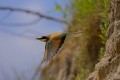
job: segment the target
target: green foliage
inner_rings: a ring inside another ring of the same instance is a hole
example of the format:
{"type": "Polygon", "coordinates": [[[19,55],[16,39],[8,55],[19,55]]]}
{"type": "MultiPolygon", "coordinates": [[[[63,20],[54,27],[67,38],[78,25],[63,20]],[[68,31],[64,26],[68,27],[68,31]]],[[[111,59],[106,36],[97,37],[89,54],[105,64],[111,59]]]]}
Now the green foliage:
{"type": "Polygon", "coordinates": [[[106,40],[106,35],[108,24],[106,23],[103,24],[105,25],[100,26],[101,34],[98,36],[100,37],[103,44],[106,44],[107,38],[106,40]]]}
{"type": "Polygon", "coordinates": [[[101,38],[103,44],[105,44],[107,39],[106,38],[106,34],[108,26],[108,5],[107,0],[106,1],[104,0],[104,10],[102,11],[104,11],[102,20],[100,21],[102,22],[100,26],[101,34],[101,35],[98,36],[101,38]]]}
{"type": "Polygon", "coordinates": [[[56,5],[55,8],[56,11],[60,11],[63,10],[61,6],[60,5],[56,5]]]}
{"type": "Polygon", "coordinates": [[[85,80],[86,76],[87,77],[85,72],[87,71],[83,68],[81,66],[79,69],[79,73],[75,80],[85,80]]]}
{"type": "MultiPolygon", "coordinates": [[[[62,6],[58,4],[56,4],[56,6],[54,10],[57,11],[59,11],[63,13],[65,20],[70,9],[72,13],[73,14],[71,14],[73,18],[72,21],[73,19],[73,26],[69,27],[69,29],[74,31],[82,29],[81,28],[76,26],[76,29],[74,25],[78,24],[76,23],[81,24],[78,26],[83,26],[87,27],[87,30],[91,25],[89,24],[91,20],[93,23],[94,21],[92,21],[91,17],[92,17],[91,15],[92,13],[93,17],[97,15],[100,15],[102,18],[101,19],[100,30],[101,32],[99,36],[101,40],[101,42],[103,45],[99,50],[99,55],[100,59],[104,54],[105,50],[105,45],[107,40],[106,38],[106,34],[108,26],[108,11],[110,0],[74,0],[71,2],[71,6],[66,6],[66,8],[62,8],[62,6]],[[88,20],[89,18],[90,20],[88,20]]],[[[78,72],[77,76],[75,80],[85,80],[88,75],[90,71],[86,68],[84,68],[80,66],[79,68],[78,66],[78,72]]],[[[86,66],[90,66],[89,62],[88,64],[87,62],[86,66]]]]}
{"type": "Polygon", "coordinates": [[[93,0],[75,0],[72,6],[74,7],[72,8],[77,8],[78,14],[77,16],[80,16],[82,18],[89,16],[91,12],[93,12],[95,9],[95,2],[97,1],[93,0]]]}
{"type": "MultiPolygon", "coordinates": [[[[93,16],[100,15],[102,17],[101,20],[100,28],[101,34],[100,32],[99,36],[101,40],[102,45],[103,44],[99,50],[99,54],[98,54],[100,58],[103,57],[103,56],[105,52],[105,45],[107,40],[106,38],[106,34],[108,26],[108,11],[110,0],[75,0],[72,5],[73,11],[73,15],[76,19],[75,22],[81,23],[79,24],[86,27],[86,25],[88,30],[89,26],[92,26],[88,24],[90,23],[89,21],[93,22],[91,21],[92,19],[91,18],[92,14],[93,16]],[[85,21],[87,23],[82,23],[85,21]],[[87,20],[87,19],[91,19],[91,20],[87,20]]],[[[78,74],[75,80],[85,80],[87,77],[89,73],[90,72],[86,69],[81,67],[78,68],[80,69],[78,74]]],[[[90,63],[86,64],[86,66],[91,66],[88,64],[90,63]]],[[[75,27],[71,27],[71,29],[73,28],[75,27]]]]}
{"type": "Polygon", "coordinates": [[[66,20],[68,12],[69,12],[70,6],[66,5],[66,7],[64,8],[60,5],[56,3],[55,6],[54,12],[55,11],[59,11],[63,14],[63,18],[66,20]]]}
{"type": "Polygon", "coordinates": [[[105,52],[105,47],[101,47],[99,51],[99,58],[102,58],[105,52]]]}
{"type": "Polygon", "coordinates": [[[100,26],[101,34],[99,36],[101,39],[102,44],[103,42],[103,46],[100,48],[99,52],[99,56],[101,59],[105,52],[105,45],[107,40],[106,36],[108,25],[109,25],[108,20],[109,19],[108,16],[109,3],[108,0],[104,0],[104,11],[103,9],[104,13],[103,11],[103,17],[101,21],[102,22],[100,26]]]}

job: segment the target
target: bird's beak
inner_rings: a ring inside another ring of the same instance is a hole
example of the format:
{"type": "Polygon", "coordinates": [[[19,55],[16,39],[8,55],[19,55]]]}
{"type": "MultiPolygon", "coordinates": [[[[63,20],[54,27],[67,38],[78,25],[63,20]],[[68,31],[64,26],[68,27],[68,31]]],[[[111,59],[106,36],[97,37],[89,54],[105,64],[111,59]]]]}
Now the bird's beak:
{"type": "Polygon", "coordinates": [[[41,41],[42,42],[46,42],[46,40],[47,40],[45,36],[41,36],[43,37],[36,38],[36,39],[41,41]]]}
{"type": "Polygon", "coordinates": [[[37,38],[35,39],[40,40],[42,38],[37,38]]]}

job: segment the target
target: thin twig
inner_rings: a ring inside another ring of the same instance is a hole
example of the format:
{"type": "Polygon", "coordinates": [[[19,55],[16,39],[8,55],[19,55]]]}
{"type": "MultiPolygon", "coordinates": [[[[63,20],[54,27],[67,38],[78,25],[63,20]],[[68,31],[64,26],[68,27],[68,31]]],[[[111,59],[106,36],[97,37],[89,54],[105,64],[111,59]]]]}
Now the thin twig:
{"type": "Polygon", "coordinates": [[[41,18],[45,18],[46,19],[55,21],[60,22],[65,24],[69,24],[64,20],[55,18],[42,14],[39,12],[34,11],[30,10],[17,8],[7,7],[1,7],[0,5],[0,10],[4,10],[15,11],[20,12],[27,13],[37,16],[41,18]]]}
{"type": "MultiPolygon", "coordinates": [[[[37,23],[42,19],[40,18],[33,20],[29,22],[19,23],[10,23],[0,22],[0,25],[4,26],[9,27],[17,27],[15,26],[20,27],[25,27],[36,24],[37,23]]],[[[0,26],[0,27],[1,27],[2,26],[0,26]]]]}
{"type": "Polygon", "coordinates": [[[8,34],[13,36],[18,37],[25,39],[32,40],[37,40],[35,38],[37,37],[35,36],[30,35],[32,36],[28,35],[27,35],[20,33],[14,32],[8,29],[2,28],[0,28],[0,31],[8,34]]]}

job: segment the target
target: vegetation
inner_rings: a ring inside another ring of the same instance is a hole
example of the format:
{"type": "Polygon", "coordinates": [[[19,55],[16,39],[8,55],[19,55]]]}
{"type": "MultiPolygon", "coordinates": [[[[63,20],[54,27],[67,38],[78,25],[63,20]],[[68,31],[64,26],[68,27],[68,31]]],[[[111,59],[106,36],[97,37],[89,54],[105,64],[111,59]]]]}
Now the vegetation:
{"type": "MultiPolygon", "coordinates": [[[[101,41],[102,46],[101,44],[100,46],[98,55],[99,57],[97,58],[101,58],[104,54],[105,50],[106,39],[107,41],[106,36],[106,35],[108,24],[108,12],[110,0],[75,0],[74,2],[73,0],[72,6],[74,9],[73,13],[73,17],[75,18],[77,23],[81,23],[79,24],[83,26],[82,27],[87,27],[85,28],[91,31],[92,29],[93,31],[98,29],[99,30],[101,31],[95,36],[99,35],[98,36],[100,37],[101,41]],[[96,24],[99,26],[95,26],[93,25],[92,27],[91,23],[92,23],[95,21],[91,22],[92,17],[94,17],[99,18],[100,22],[101,23],[96,24]],[[86,24],[88,23],[88,25],[84,25],[86,24]],[[94,30],[93,28],[94,26],[94,30]]],[[[85,68],[80,66],[79,68],[78,77],[77,75],[76,80],[85,80],[87,77],[89,72],[88,69],[85,68]]],[[[92,64],[86,64],[86,66],[90,66],[92,64]]],[[[80,28],[82,29],[84,28],[80,28]]]]}
{"type": "Polygon", "coordinates": [[[108,25],[109,24],[108,22],[109,16],[108,18],[109,13],[108,15],[109,6],[109,3],[111,2],[109,2],[106,0],[107,1],[104,0],[104,6],[103,13],[103,17],[101,21],[100,27],[101,33],[99,36],[101,39],[102,44],[103,42],[103,46],[100,48],[99,55],[100,59],[104,54],[105,50],[105,45],[107,40],[106,36],[108,25]]]}
{"type": "MultiPolygon", "coordinates": [[[[65,8],[61,8],[63,7],[57,4],[55,8],[56,11],[60,11],[62,12],[65,19],[66,21],[68,16],[70,19],[70,24],[67,30],[69,32],[75,32],[84,31],[85,35],[81,38],[77,38],[73,39],[72,44],[70,44],[71,42],[69,39],[68,42],[66,44],[67,50],[65,47],[62,51],[63,55],[64,54],[70,53],[68,54],[73,56],[71,57],[67,58],[69,59],[70,58],[71,66],[70,65],[69,68],[72,66],[76,68],[74,70],[75,80],[85,80],[88,76],[90,72],[92,72],[95,66],[95,65],[101,57],[103,57],[105,49],[106,39],[107,41],[106,35],[108,24],[108,13],[109,8],[110,0],[72,0],[70,5],[65,8]],[[72,60],[72,58],[75,56],[75,59],[72,60]],[[69,14],[70,12],[70,16],[69,14]],[[74,51],[73,49],[74,47],[74,51]],[[74,53],[74,56],[73,55],[74,53]]],[[[44,67],[44,71],[46,71],[48,70],[48,74],[47,72],[42,73],[48,75],[53,72],[51,65],[52,66],[57,66],[59,62],[60,65],[62,62],[58,61],[57,64],[49,65],[45,68],[44,67]],[[51,71],[50,68],[50,66],[51,67],[51,71]],[[48,67],[49,69],[47,69],[48,67]],[[45,70],[46,68],[47,70],[45,70]]],[[[72,70],[68,71],[67,76],[72,73],[68,73],[72,70]]],[[[58,68],[60,69],[56,71],[60,71],[62,69],[58,68]]],[[[56,79],[55,76],[54,79],[56,79]]],[[[60,58],[59,56],[58,59],[60,58]]],[[[65,72],[67,72],[66,70],[65,72]]],[[[72,80],[74,80],[73,78],[72,80]]],[[[63,56],[62,57],[63,59],[63,56]]],[[[57,59],[56,60],[57,62],[57,59]]],[[[66,65],[65,66],[66,68],[66,65]]]]}
{"type": "MultiPolygon", "coordinates": [[[[98,59],[102,57],[104,55],[105,49],[106,39],[107,41],[106,36],[106,35],[108,24],[108,12],[109,8],[110,0],[74,0],[73,2],[72,0],[71,7],[69,5],[69,10],[67,6],[67,8],[63,10],[63,9],[60,5],[58,6],[57,4],[56,9],[56,10],[60,10],[65,15],[68,13],[66,11],[70,10],[74,10],[72,12],[72,24],[73,26],[69,26],[68,31],[76,31],[83,30],[81,31],[86,30],[90,30],[90,32],[97,30],[99,30],[99,34],[98,32],[96,36],[99,36],[101,40],[100,39],[101,43],[102,44],[97,44],[100,45],[98,56],[99,56],[98,59]],[[96,22],[95,24],[91,24],[94,23],[93,17],[98,18],[97,21],[98,19],[98,23],[96,22]],[[75,24],[77,26],[74,26],[75,24]]],[[[88,74],[90,71],[83,66],[81,66],[81,62],[78,68],[78,75],[77,73],[78,77],[77,75],[76,80],[85,80],[85,79],[88,75],[88,74]]],[[[91,66],[91,64],[86,64],[87,66],[91,66]]],[[[65,17],[66,19],[66,16],[64,16],[65,17]]],[[[84,61],[83,59],[82,61],[84,61]]]]}

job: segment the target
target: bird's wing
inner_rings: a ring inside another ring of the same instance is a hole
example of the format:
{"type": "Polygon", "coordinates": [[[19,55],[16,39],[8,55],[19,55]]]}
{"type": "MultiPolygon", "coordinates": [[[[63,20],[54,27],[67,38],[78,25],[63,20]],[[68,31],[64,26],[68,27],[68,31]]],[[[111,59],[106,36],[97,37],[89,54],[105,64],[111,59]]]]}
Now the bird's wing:
{"type": "Polygon", "coordinates": [[[59,50],[62,46],[65,40],[66,36],[66,35],[62,36],[63,37],[60,36],[56,37],[47,42],[45,46],[45,50],[44,57],[41,63],[43,63],[43,62],[51,60],[53,57],[54,56],[58,53],[59,50]]]}
{"type": "Polygon", "coordinates": [[[41,62],[41,64],[46,61],[48,53],[48,46],[47,48],[48,44],[47,42],[45,46],[45,51],[44,56],[41,62]]]}

